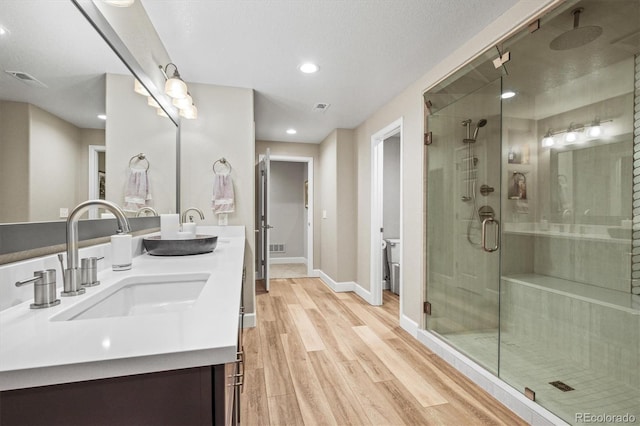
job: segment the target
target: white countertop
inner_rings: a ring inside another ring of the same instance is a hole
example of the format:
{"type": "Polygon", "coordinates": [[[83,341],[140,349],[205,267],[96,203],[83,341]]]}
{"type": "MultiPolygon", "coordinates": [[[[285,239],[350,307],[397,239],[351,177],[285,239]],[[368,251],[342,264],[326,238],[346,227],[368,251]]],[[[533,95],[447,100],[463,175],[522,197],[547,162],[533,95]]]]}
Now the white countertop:
{"type": "MultiPolygon", "coordinates": [[[[73,297],[61,297],[61,304],[51,308],[33,310],[29,308],[30,300],[0,312],[0,390],[6,390],[121,376],[225,363],[235,361],[245,242],[244,227],[238,227],[240,232],[227,232],[225,236],[219,236],[216,249],[211,253],[189,256],[161,257],[144,254],[134,257],[132,270],[116,272],[106,268],[97,275],[102,285],[87,288],[86,294],[73,297]],[[184,311],[134,316],[75,320],[71,321],[51,321],[52,317],[103,291],[123,278],[144,275],[185,273],[202,272],[211,274],[194,305],[184,311]]],[[[209,233],[206,228],[198,228],[198,233],[209,233]]]]}

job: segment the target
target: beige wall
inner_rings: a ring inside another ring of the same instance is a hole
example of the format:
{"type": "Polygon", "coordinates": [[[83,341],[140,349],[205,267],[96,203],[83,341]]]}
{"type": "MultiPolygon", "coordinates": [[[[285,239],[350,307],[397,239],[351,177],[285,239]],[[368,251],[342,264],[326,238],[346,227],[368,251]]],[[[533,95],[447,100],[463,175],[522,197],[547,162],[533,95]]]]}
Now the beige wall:
{"type": "Polygon", "coordinates": [[[246,227],[247,246],[245,250],[246,284],[244,292],[246,312],[254,312],[255,301],[254,278],[254,248],[255,244],[254,227],[254,176],[255,154],[253,91],[249,89],[217,86],[193,83],[188,83],[190,92],[198,108],[198,120],[181,120],[181,208],[198,207],[205,213],[204,224],[218,225],[218,218],[213,215],[211,208],[212,188],[214,174],[212,168],[214,162],[223,157],[227,159],[231,165],[235,196],[235,212],[228,215],[228,225],[242,225],[246,227]]]}
{"type": "Polygon", "coordinates": [[[319,147],[320,159],[318,180],[319,190],[319,196],[316,200],[320,214],[320,218],[318,225],[321,237],[319,269],[333,279],[337,281],[338,273],[337,230],[337,200],[336,196],[337,190],[337,130],[334,130],[328,137],[323,140],[319,147]]]}
{"type": "Polygon", "coordinates": [[[146,99],[133,91],[134,81],[133,76],[125,75],[107,74],[106,83],[106,108],[107,120],[105,133],[106,157],[106,199],[114,202],[121,206],[124,204],[124,191],[130,157],[144,152],[150,164],[149,173],[150,191],[153,198],[149,204],[160,213],[175,212],[176,186],[176,126],[167,118],[158,116],[154,108],[147,106],[146,99]]]}
{"type": "Polygon", "coordinates": [[[313,194],[315,194],[313,218],[314,220],[314,248],[313,246],[314,256],[313,263],[315,269],[320,269],[320,248],[322,236],[320,232],[320,213],[319,177],[320,157],[318,144],[300,143],[265,141],[256,141],[255,159],[256,165],[259,160],[259,155],[265,154],[268,147],[270,150],[270,155],[275,156],[308,157],[313,158],[313,169],[314,183],[313,194]]]}
{"type": "Polygon", "coordinates": [[[28,181],[29,130],[28,111],[28,104],[15,102],[0,101],[0,201],[0,223],[21,222],[25,220],[24,214],[28,211],[28,198],[29,194],[28,181]]]}
{"type": "Polygon", "coordinates": [[[403,242],[403,289],[402,298],[404,315],[419,324],[423,322],[422,307],[425,285],[425,257],[424,244],[425,232],[424,201],[425,196],[423,130],[424,132],[423,92],[510,33],[516,28],[527,23],[550,4],[560,2],[555,0],[522,0],[441,62],[433,66],[428,72],[358,126],[355,130],[357,177],[357,209],[358,213],[357,230],[357,283],[365,289],[370,289],[370,249],[371,157],[371,136],[399,118],[403,117],[403,173],[402,177],[403,187],[403,228],[401,238],[403,242]]]}
{"type": "Polygon", "coordinates": [[[29,221],[47,221],[60,216],[60,208],[73,209],[77,204],[76,196],[77,192],[77,170],[80,157],[80,129],[65,121],[35,106],[30,105],[29,178],[29,221]]]}

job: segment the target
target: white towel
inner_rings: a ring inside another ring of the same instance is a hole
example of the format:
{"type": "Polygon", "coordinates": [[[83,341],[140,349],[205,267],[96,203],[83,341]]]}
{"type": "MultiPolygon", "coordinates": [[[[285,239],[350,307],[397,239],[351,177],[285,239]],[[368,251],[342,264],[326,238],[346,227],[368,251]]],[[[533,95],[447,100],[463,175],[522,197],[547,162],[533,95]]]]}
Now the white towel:
{"type": "Polygon", "coordinates": [[[214,214],[222,214],[234,212],[235,208],[234,201],[234,190],[232,177],[228,174],[216,174],[214,177],[212,203],[212,209],[214,214]]]}
{"type": "Polygon", "coordinates": [[[129,211],[137,211],[141,208],[147,206],[147,202],[151,200],[152,198],[150,191],[147,170],[143,169],[133,169],[129,168],[125,189],[125,193],[123,209],[129,211]]]}

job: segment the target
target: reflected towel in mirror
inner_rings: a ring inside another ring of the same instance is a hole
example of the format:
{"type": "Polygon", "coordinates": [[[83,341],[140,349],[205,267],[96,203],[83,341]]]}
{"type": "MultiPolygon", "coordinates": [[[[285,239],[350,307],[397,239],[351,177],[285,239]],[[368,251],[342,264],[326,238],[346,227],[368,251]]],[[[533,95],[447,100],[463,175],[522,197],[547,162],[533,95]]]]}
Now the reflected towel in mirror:
{"type": "Polygon", "coordinates": [[[212,203],[212,209],[214,214],[233,213],[235,209],[234,200],[233,178],[228,174],[216,174],[214,177],[212,203]]]}
{"type": "Polygon", "coordinates": [[[125,193],[123,209],[127,211],[133,211],[137,212],[140,208],[147,206],[152,197],[150,192],[148,174],[146,169],[135,169],[129,168],[125,190],[125,193]]]}

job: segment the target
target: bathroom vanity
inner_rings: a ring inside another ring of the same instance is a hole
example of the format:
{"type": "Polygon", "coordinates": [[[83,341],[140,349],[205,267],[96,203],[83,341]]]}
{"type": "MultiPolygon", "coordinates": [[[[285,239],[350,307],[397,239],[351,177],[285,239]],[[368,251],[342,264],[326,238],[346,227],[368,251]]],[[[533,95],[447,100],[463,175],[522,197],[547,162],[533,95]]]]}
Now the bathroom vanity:
{"type": "MultiPolygon", "coordinates": [[[[163,257],[140,254],[134,258],[132,270],[115,272],[104,266],[97,276],[102,285],[87,288],[85,295],[61,298],[61,305],[43,309],[29,309],[30,299],[0,311],[0,425],[25,424],[236,424],[239,420],[239,391],[242,380],[242,353],[241,349],[243,265],[245,240],[244,227],[232,227],[200,227],[198,233],[219,235],[217,248],[211,253],[188,256],[163,257]]],[[[4,282],[23,274],[24,265],[5,265],[0,270],[4,298],[8,297],[18,300],[26,293],[9,295],[5,289],[14,282],[4,282]]]]}

